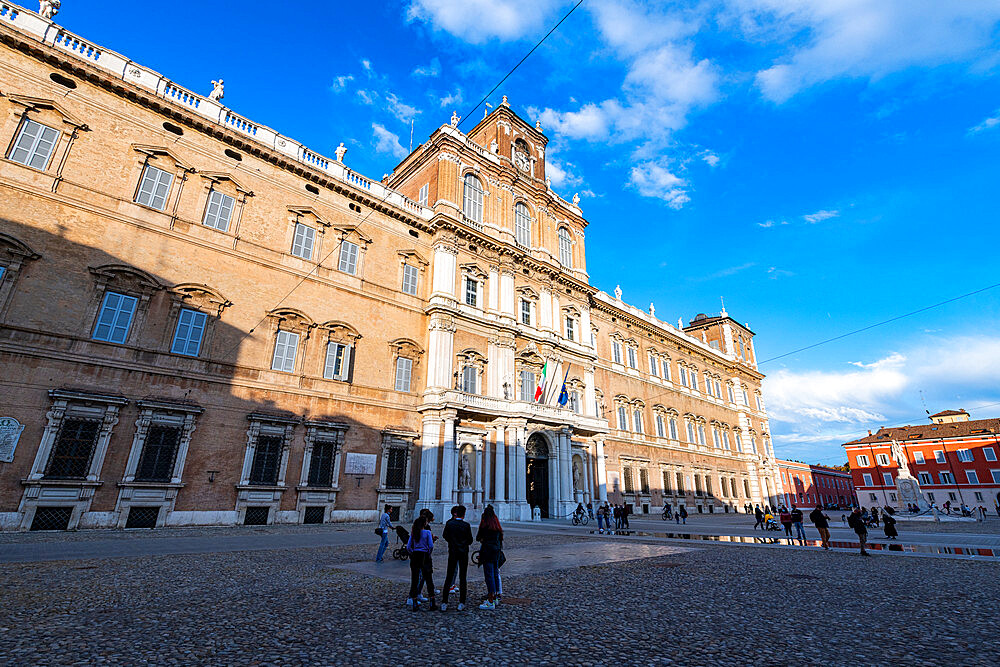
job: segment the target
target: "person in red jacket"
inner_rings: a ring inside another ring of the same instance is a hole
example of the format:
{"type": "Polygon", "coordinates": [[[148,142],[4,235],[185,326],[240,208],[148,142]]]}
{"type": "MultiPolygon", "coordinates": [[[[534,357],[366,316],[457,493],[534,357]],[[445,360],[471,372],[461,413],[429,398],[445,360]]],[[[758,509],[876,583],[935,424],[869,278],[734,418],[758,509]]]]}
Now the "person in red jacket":
{"type": "Polygon", "coordinates": [[[792,537],[792,518],[791,514],[787,508],[781,507],[779,515],[779,520],[785,530],[785,536],[792,537]]]}

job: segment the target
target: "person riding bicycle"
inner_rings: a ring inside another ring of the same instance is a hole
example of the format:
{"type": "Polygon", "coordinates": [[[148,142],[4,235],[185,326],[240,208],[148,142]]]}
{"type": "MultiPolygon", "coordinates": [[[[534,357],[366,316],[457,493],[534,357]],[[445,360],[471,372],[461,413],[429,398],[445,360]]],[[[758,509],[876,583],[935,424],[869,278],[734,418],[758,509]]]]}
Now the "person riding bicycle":
{"type": "Polygon", "coordinates": [[[585,510],[582,503],[578,503],[576,510],[574,512],[574,516],[578,519],[582,519],[586,514],[585,510]]]}

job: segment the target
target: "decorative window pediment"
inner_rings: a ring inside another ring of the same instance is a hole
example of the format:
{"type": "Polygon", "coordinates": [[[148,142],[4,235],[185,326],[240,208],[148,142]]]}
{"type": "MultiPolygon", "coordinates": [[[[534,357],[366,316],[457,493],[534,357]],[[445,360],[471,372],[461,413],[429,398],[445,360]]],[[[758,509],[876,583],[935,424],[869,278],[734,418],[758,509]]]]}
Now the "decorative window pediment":
{"type": "Polygon", "coordinates": [[[576,306],[572,305],[567,305],[561,309],[564,315],[575,317],[580,317],[580,310],[576,306]]]}
{"type": "Polygon", "coordinates": [[[326,339],[330,342],[340,343],[348,345],[355,345],[357,341],[363,337],[352,325],[339,321],[329,321],[317,326],[320,330],[326,333],[326,339]]]}
{"type": "Polygon", "coordinates": [[[254,193],[240,184],[232,175],[222,172],[200,172],[199,175],[214,184],[219,183],[229,183],[239,194],[253,197],[254,193]]]}
{"type": "Polygon", "coordinates": [[[423,348],[416,342],[407,338],[400,338],[390,342],[389,344],[393,357],[404,357],[409,358],[417,362],[420,356],[424,354],[423,348]]]}
{"type": "Polygon", "coordinates": [[[232,302],[215,289],[203,284],[189,283],[183,283],[170,288],[171,296],[178,305],[191,306],[215,316],[220,316],[224,309],[232,305],[232,302]]]}
{"type": "Polygon", "coordinates": [[[291,214],[291,222],[302,222],[323,228],[330,227],[331,223],[323,219],[317,211],[310,207],[297,207],[289,206],[288,210],[291,214]]]}
{"type": "Polygon", "coordinates": [[[403,262],[420,267],[422,269],[428,265],[429,263],[423,256],[414,249],[404,249],[397,251],[397,254],[400,258],[401,262],[403,262]]]}
{"type": "Polygon", "coordinates": [[[62,121],[71,126],[85,131],[89,130],[88,126],[81,120],[67,111],[60,105],[54,101],[45,99],[19,95],[8,95],[8,99],[12,102],[24,108],[20,115],[30,112],[53,112],[62,117],[62,121]]]}
{"type": "Polygon", "coordinates": [[[143,271],[127,265],[117,264],[110,264],[97,267],[89,267],[90,273],[94,276],[99,288],[104,289],[111,287],[117,290],[148,296],[163,288],[157,279],[143,271]]]}
{"type": "Polygon", "coordinates": [[[182,160],[167,148],[158,146],[136,144],[132,144],[133,150],[150,158],[157,158],[172,161],[178,170],[189,172],[196,172],[195,168],[182,160]]]}
{"type": "Polygon", "coordinates": [[[458,353],[456,356],[460,365],[474,365],[481,371],[485,366],[487,361],[486,357],[476,350],[470,348],[458,353]]]}
{"type": "Polygon", "coordinates": [[[460,266],[462,272],[469,277],[479,280],[485,280],[489,274],[475,263],[467,263],[460,266]]]}
{"type": "Polygon", "coordinates": [[[316,323],[309,317],[301,311],[290,308],[279,308],[269,312],[268,317],[277,321],[277,329],[287,331],[304,332],[308,335],[311,330],[316,327],[316,323]]]}
{"type": "Polygon", "coordinates": [[[516,293],[522,298],[533,301],[537,301],[539,297],[537,292],[529,286],[525,285],[520,287],[516,288],[516,293]]]}
{"type": "Polygon", "coordinates": [[[344,239],[358,244],[362,244],[366,247],[373,242],[373,239],[361,232],[357,225],[338,225],[333,227],[334,231],[339,232],[344,239]]]}

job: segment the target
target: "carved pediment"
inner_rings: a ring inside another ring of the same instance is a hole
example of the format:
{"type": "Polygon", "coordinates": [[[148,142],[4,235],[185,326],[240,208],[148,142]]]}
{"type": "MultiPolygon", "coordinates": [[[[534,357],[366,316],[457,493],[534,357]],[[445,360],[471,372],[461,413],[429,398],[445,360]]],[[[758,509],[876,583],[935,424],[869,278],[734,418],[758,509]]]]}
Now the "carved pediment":
{"type": "Polygon", "coordinates": [[[87,125],[53,100],[13,94],[8,96],[8,99],[14,103],[24,107],[26,111],[52,111],[61,116],[65,123],[77,128],[84,130],[89,130],[87,125]]]}

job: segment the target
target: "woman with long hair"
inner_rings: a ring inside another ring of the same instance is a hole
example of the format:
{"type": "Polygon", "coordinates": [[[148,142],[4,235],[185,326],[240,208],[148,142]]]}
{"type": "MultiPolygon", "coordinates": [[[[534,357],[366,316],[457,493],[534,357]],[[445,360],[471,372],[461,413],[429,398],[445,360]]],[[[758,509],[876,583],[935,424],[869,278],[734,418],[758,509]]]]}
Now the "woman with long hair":
{"type": "Polygon", "coordinates": [[[437,610],[432,579],[432,565],[430,556],[433,549],[433,538],[430,530],[426,529],[427,521],[424,516],[418,516],[412,526],[411,532],[406,547],[410,554],[411,584],[407,603],[412,605],[413,611],[420,611],[418,598],[421,586],[421,579],[427,583],[430,599],[430,610],[437,610]]]}
{"type": "Polygon", "coordinates": [[[483,512],[476,538],[481,544],[479,560],[484,572],[488,593],[488,599],[478,608],[486,610],[492,610],[496,608],[496,601],[499,588],[499,559],[501,554],[503,535],[503,531],[492,505],[488,505],[483,512]]]}

